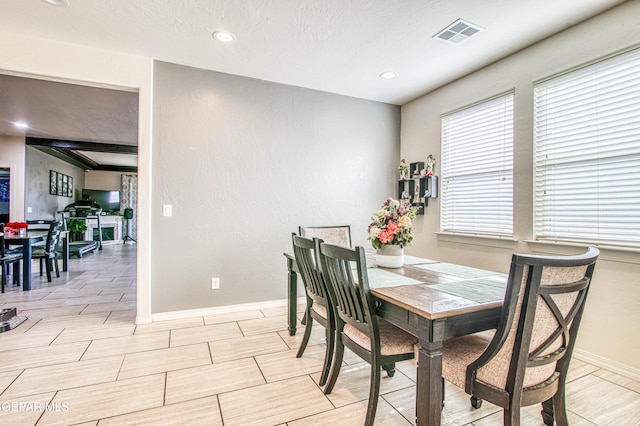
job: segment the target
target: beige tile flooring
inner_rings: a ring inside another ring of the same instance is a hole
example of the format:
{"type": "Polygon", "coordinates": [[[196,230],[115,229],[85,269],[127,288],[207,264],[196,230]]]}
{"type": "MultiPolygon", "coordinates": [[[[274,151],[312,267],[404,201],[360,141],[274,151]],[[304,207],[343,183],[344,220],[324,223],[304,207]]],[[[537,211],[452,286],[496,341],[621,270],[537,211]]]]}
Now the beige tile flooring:
{"type": "MultiPolygon", "coordinates": [[[[282,307],[135,325],[135,245],[106,246],[103,251],[72,260],[70,271],[49,284],[38,275],[38,265],[34,262],[34,290],[25,293],[12,286],[0,298],[0,307],[15,307],[30,319],[14,330],[0,334],[0,425],[333,425],[362,425],[365,415],[369,381],[369,367],[353,354],[347,354],[337,385],[331,395],[324,395],[317,382],[324,355],[323,330],[317,326],[304,356],[299,359],[294,358],[303,333],[291,338],[286,331],[286,308],[282,307]]],[[[574,359],[568,384],[567,402],[572,425],[640,425],[640,383],[574,359]]],[[[400,364],[394,378],[383,377],[376,421],[380,425],[411,425],[414,418],[416,364],[412,361],[400,364]]],[[[467,394],[447,384],[443,425],[502,425],[500,410],[485,402],[480,410],[471,409],[467,394]]],[[[538,406],[524,408],[522,425],[543,425],[538,406]]]]}

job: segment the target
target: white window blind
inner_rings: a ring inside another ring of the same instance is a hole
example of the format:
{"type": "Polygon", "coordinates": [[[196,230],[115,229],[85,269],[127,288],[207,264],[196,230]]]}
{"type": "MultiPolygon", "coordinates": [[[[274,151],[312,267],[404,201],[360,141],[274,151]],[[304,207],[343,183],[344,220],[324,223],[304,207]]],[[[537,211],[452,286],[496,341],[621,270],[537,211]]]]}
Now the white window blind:
{"type": "Polygon", "coordinates": [[[635,50],[538,84],[534,87],[535,195],[535,235],[537,239],[583,242],[606,245],[640,247],[640,50],[635,50]]]}
{"type": "Polygon", "coordinates": [[[513,232],[513,94],[512,92],[442,117],[442,158],[441,227],[443,231],[504,236],[511,236],[513,232]]]}

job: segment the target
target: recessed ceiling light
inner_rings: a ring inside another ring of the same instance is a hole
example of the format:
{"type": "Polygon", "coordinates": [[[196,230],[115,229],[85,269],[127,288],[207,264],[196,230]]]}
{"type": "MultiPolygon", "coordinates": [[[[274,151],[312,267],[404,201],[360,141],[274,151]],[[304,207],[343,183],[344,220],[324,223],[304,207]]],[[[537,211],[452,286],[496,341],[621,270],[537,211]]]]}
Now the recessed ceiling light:
{"type": "Polygon", "coordinates": [[[381,73],[379,77],[383,79],[392,79],[398,76],[398,73],[397,73],[393,71],[387,71],[382,73],[381,73]]]}
{"type": "Polygon", "coordinates": [[[227,43],[235,40],[235,36],[232,33],[224,31],[215,31],[212,35],[213,38],[221,42],[227,43]]]}
{"type": "Polygon", "coordinates": [[[69,0],[41,0],[44,2],[51,5],[62,7],[66,7],[70,5],[70,4],[69,0]]]}
{"type": "Polygon", "coordinates": [[[14,126],[21,129],[25,129],[29,128],[29,126],[26,122],[18,121],[13,123],[14,126]]]}

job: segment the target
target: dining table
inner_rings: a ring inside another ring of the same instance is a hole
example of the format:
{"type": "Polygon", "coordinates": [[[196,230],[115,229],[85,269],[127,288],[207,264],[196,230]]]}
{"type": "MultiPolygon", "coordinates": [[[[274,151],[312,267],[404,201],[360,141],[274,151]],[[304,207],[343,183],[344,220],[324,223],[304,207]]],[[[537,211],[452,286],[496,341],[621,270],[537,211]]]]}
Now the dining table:
{"type": "MultiPolygon", "coordinates": [[[[22,283],[23,291],[28,291],[32,289],[32,270],[31,266],[32,252],[33,245],[47,240],[48,230],[27,230],[27,232],[19,235],[7,233],[4,234],[4,242],[6,246],[22,246],[22,283]]],[[[62,240],[62,253],[63,273],[68,270],[69,257],[68,236],[68,231],[61,231],[60,236],[62,240]]]]}
{"type": "MultiPolygon", "coordinates": [[[[418,338],[419,346],[417,366],[416,401],[416,425],[440,426],[443,401],[442,370],[442,350],[444,341],[456,337],[496,328],[499,320],[508,278],[506,274],[435,260],[405,255],[403,267],[397,268],[384,268],[376,266],[374,253],[367,251],[367,273],[371,294],[376,299],[377,315],[418,338]]],[[[297,279],[298,271],[293,252],[284,252],[288,270],[288,329],[290,335],[295,335],[297,320],[297,279]]]]}

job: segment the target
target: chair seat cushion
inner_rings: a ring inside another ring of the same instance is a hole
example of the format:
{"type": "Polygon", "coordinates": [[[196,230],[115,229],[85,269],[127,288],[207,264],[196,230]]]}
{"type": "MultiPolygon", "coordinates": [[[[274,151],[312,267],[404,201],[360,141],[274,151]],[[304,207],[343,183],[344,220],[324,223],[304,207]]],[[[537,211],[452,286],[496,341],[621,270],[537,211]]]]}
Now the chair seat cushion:
{"type": "Polygon", "coordinates": [[[33,247],[32,250],[32,256],[33,258],[40,257],[46,257],[49,255],[47,251],[43,248],[37,247],[33,247]]]}
{"type": "Polygon", "coordinates": [[[466,374],[466,367],[478,358],[487,347],[493,336],[488,333],[479,333],[471,335],[465,336],[445,341],[443,345],[442,375],[445,379],[459,387],[465,390],[466,374]]]}
{"type": "Polygon", "coordinates": [[[320,304],[316,303],[315,302],[312,306],[312,310],[321,317],[326,319],[328,316],[326,307],[320,304]]]}
{"type": "MultiPolygon", "coordinates": [[[[492,333],[484,332],[445,341],[443,347],[443,377],[465,390],[466,372],[466,367],[480,356],[488,346],[493,337],[492,333]]],[[[478,369],[476,379],[500,389],[505,389],[511,354],[511,348],[504,349],[484,366],[478,369]]],[[[555,363],[538,367],[529,367],[525,373],[523,387],[533,386],[543,382],[553,375],[555,368],[555,363]]]]}
{"type": "MultiPolygon", "coordinates": [[[[414,346],[417,342],[417,338],[384,320],[378,317],[381,346],[381,354],[387,356],[408,353],[414,353],[414,346]]],[[[368,335],[362,332],[349,324],[345,324],[344,333],[358,345],[368,350],[371,350],[371,342],[368,335]]]]}
{"type": "Polygon", "coordinates": [[[6,263],[18,261],[18,260],[22,259],[22,254],[20,253],[6,253],[5,256],[1,257],[0,260],[2,263],[6,263]]]}

